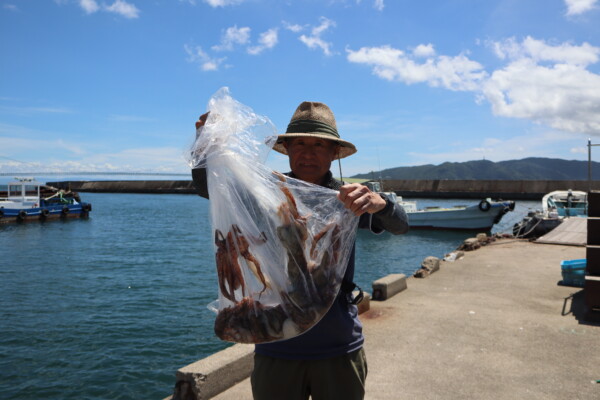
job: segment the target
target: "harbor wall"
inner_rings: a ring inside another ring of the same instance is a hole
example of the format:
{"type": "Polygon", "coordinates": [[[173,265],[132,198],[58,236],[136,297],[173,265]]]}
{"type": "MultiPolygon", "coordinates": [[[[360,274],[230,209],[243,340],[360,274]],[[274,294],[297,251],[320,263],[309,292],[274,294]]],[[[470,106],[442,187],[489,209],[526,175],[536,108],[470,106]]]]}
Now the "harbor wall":
{"type": "MultiPolygon", "coordinates": [[[[556,181],[520,180],[383,180],[383,187],[384,191],[395,191],[398,195],[408,198],[414,197],[435,198],[469,198],[478,199],[490,197],[495,199],[500,198],[507,200],[539,200],[547,193],[557,190],[575,190],[588,191],[588,180],[556,181]]],[[[148,181],[133,180],[129,181],[72,181],[50,182],[46,184],[62,189],[68,189],[80,192],[131,193],[158,193],[193,194],[197,193],[191,180],[154,180],[148,181]]],[[[592,190],[600,190],[600,181],[591,181],[592,190]]]]}
{"type": "MultiPolygon", "coordinates": [[[[548,180],[544,181],[536,180],[388,180],[382,182],[384,191],[394,191],[398,195],[408,198],[414,197],[435,198],[469,198],[478,199],[490,197],[495,199],[516,200],[539,200],[547,193],[557,190],[565,190],[570,189],[588,192],[588,181],[576,180],[564,181],[548,180]]],[[[592,190],[600,190],[600,181],[591,181],[592,190]]]]}
{"type": "Polygon", "coordinates": [[[55,187],[59,189],[68,190],[79,192],[121,193],[144,193],[167,194],[193,194],[197,193],[192,180],[120,180],[118,181],[71,181],[47,182],[47,185],[55,187]]]}

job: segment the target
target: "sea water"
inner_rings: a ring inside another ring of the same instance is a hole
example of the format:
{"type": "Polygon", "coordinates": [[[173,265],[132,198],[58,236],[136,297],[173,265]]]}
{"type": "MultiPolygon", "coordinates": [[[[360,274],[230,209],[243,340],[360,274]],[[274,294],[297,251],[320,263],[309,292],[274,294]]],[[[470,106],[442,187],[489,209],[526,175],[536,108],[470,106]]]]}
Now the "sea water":
{"type": "MultiPolygon", "coordinates": [[[[207,200],[194,195],[113,194],[81,193],[82,200],[93,204],[89,219],[0,225],[0,399],[161,399],[172,393],[177,369],[230,346],[215,337],[213,330],[214,314],[205,307],[217,297],[217,281],[207,200]]],[[[471,232],[415,231],[399,236],[359,232],[357,240],[356,283],[369,292],[372,281],[390,273],[403,273],[410,277],[426,256],[442,257],[459,246],[471,232]]],[[[507,231],[530,210],[538,206],[538,202],[517,202],[516,210],[504,216],[493,232],[507,231]]],[[[475,200],[440,200],[416,199],[420,207],[435,205],[476,204],[475,200]]]]}

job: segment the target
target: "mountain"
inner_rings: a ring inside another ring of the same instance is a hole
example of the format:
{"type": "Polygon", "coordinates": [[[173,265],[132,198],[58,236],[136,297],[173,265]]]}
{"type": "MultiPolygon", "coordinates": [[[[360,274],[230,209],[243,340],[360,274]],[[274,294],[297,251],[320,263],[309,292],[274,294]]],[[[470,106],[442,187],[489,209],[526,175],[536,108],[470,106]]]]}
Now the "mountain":
{"type": "MultiPolygon", "coordinates": [[[[532,157],[519,160],[513,160],[497,162],[482,160],[456,163],[448,162],[438,165],[427,164],[421,166],[399,167],[355,175],[351,178],[374,179],[420,180],[425,179],[471,180],[588,180],[588,161],[582,161],[545,158],[536,158],[532,157]]],[[[600,162],[592,162],[592,177],[596,180],[600,179],[600,162]]]]}

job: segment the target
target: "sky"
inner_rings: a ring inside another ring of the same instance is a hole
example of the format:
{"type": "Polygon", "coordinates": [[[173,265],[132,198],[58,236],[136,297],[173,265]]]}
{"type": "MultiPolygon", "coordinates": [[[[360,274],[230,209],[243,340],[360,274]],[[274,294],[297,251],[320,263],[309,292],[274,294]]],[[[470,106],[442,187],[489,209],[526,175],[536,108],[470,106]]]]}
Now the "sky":
{"type": "MultiPolygon", "coordinates": [[[[479,160],[500,161],[536,157],[588,160],[587,141],[600,142],[600,0],[205,0],[0,0],[0,172],[25,171],[118,171],[184,173],[190,171],[184,156],[195,135],[194,121],[206,110],[209,98],[221,88],[227,86],[235,99],[270,119],[282,134],[296,108],[303,100],[327,103],[335,114],[341,137],[355,144],[359,152],[342,162],[344,176],[395,167],[479,160]]],[[[287,157],[271,152],[266,163],[274,169],[288,170],[287,157]]],[[[592,160],[600,161],[600,146],[592,150],[592,160]]]]}

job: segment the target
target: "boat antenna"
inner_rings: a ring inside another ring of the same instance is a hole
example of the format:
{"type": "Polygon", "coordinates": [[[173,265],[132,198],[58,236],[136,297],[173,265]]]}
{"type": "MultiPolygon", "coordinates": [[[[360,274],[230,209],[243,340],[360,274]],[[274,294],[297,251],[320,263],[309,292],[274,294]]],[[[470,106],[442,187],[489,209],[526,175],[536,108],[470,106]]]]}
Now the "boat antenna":
{"type": "Polygon", "coordinates": [[[376,147],[377,156],[378,160],[379,175],[380,189],[382,191],[384,191],[382,178],[382,174],[380,160],[378,147],[376,147]]]}

